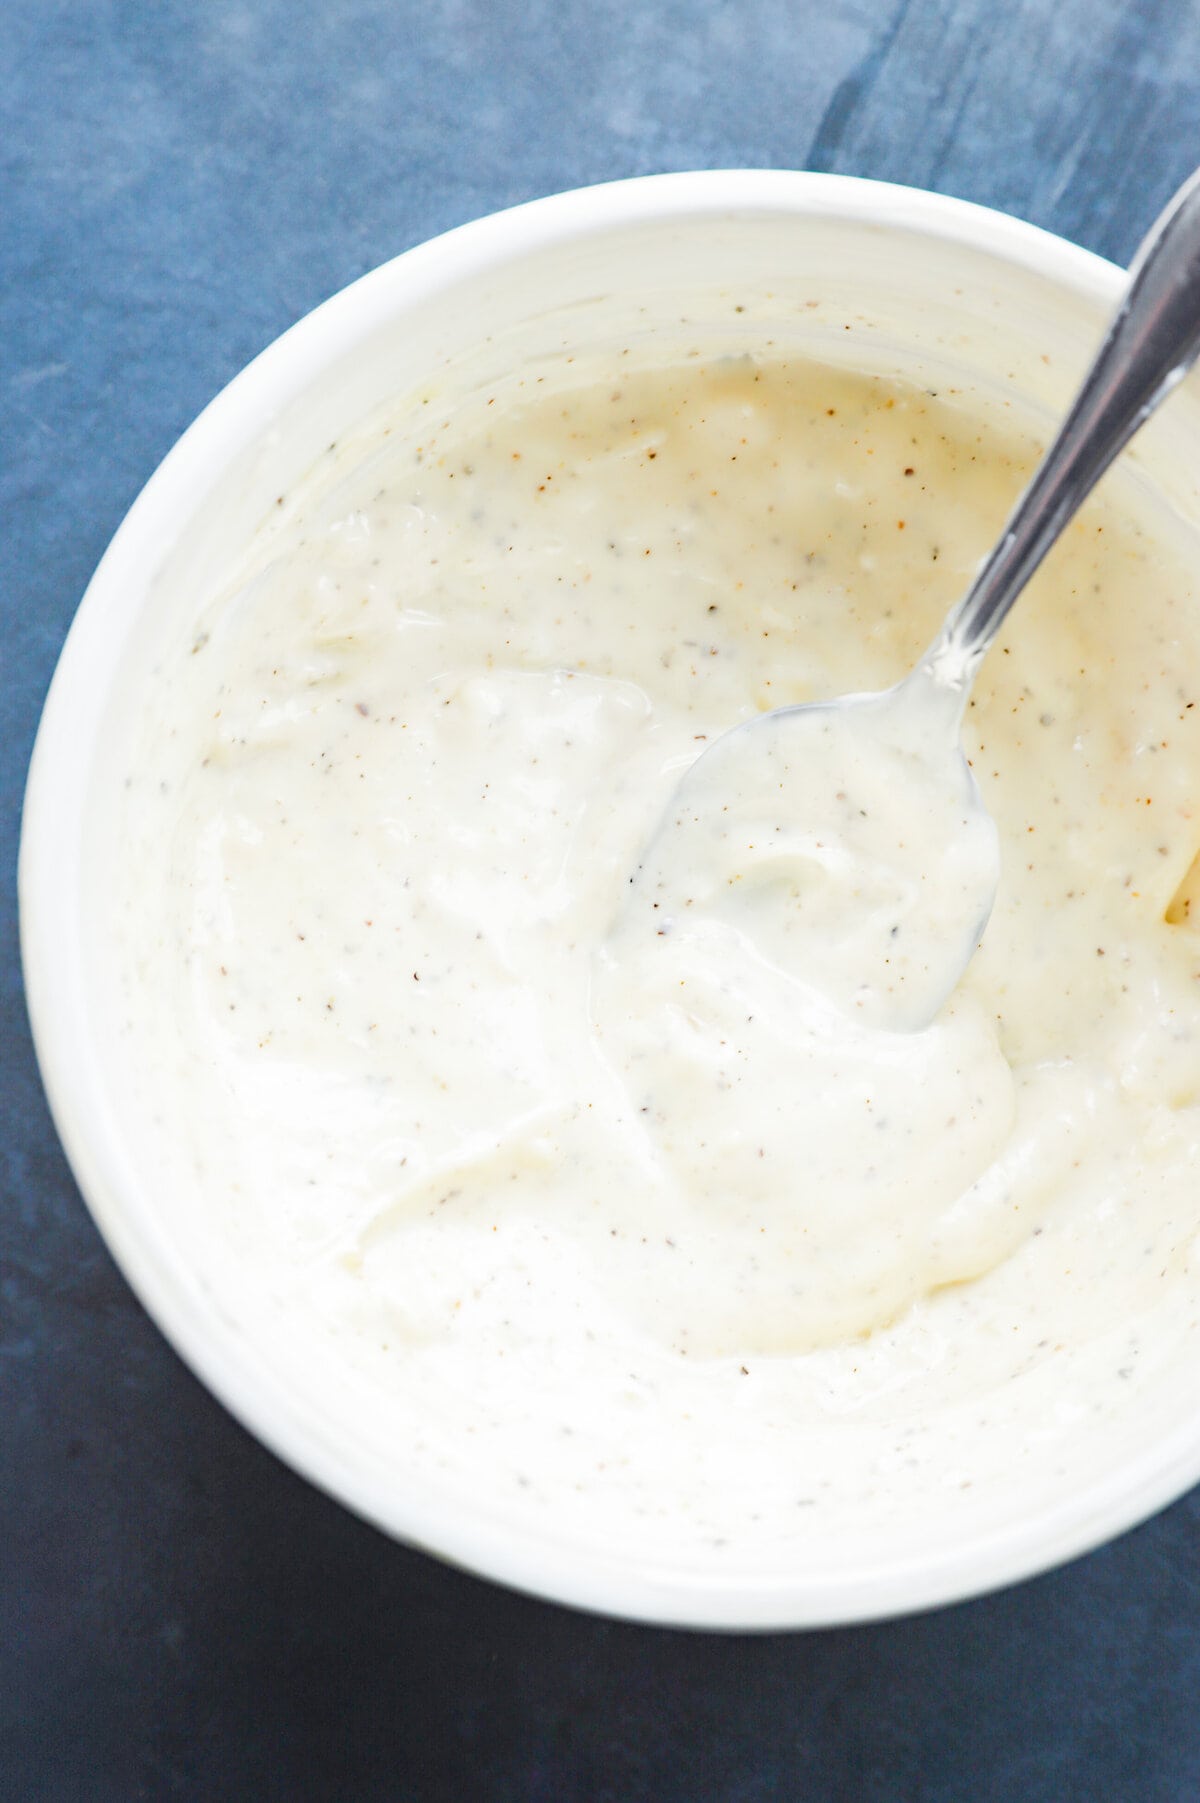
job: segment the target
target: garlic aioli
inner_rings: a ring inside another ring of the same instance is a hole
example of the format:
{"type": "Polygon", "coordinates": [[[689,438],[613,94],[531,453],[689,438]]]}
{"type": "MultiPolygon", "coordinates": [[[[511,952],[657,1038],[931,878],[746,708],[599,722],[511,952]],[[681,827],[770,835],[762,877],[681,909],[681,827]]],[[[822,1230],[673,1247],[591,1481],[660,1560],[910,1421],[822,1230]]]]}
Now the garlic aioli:
{"type": "Polygon", "coordinates": [[[1035,455],[938,396],[840,368],[744,358],[620,372],[598,361],[388,422],[331,450],[158,678],[125,795],[116,922],[123,1048],[158,1116],[222,1294],[383,1465],[491,1487],[514,1511],[657,1558],[754,1550],[924,1508],[975,1485],[1017,1483],[1029,1450],[1114,1414],[1195,1329],[1200,1079],[1197,939],[1165,916],[1200,847],[1200,610],[1193,584],[1155,533],[1101,497],[1071,527],[980,676],[964,741],[1002,842],[1002,887],[982,946],[958,990],[928,1030],[900,1035],[852,1015],[780,965],[770,915],[614,936],[630,877],[682,773],[723,730],[767,708],[890,684],[910,667],[994,534],[1035,455]]]}
{"type": "Polygon", "coordinates": [[[956,988],[987,924],[999,875],[998,837],[958,744],[964,693],[929,680],[924,664],[890,690],[771,711],[719,736],[684,775],[638,865],[616,928],[618,962],[634,955],[638,935],[694,934],[698,923],[738,957],[746,941],[779,972],[796,978],[860,1022],[902,1031],[928,1027],[956,988]]]}

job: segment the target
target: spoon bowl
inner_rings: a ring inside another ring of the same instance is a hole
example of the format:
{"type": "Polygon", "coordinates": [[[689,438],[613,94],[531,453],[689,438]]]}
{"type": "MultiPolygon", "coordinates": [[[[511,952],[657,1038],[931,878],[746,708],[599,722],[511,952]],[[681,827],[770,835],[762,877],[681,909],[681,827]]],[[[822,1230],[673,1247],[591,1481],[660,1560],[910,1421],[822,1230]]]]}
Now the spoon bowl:
{"type": "Polygon", "coordinates": [[[962,697],[933,681],[923,666],[890,690],[783,708],[734,727],[715,741],[684,775],[632,881],[621,930],[637,934],[685,932],[689,918],[718,919],[781,968],[865,1024],[912,1032],[928,1025],[947,1001],[980,940],[992,907],[999,876],[999,840],[958,739],[962,697]]]}

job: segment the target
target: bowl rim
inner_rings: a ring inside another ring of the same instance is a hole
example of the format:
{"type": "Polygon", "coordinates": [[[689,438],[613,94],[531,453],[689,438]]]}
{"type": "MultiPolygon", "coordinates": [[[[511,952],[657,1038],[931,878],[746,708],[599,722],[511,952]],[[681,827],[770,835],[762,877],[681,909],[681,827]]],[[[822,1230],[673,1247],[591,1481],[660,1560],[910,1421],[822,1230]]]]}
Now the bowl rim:
{"type": "Polygon", "coordinates": [[[739,1631],[819,1627],[887,1618],[966,1599],[1079,1556],[1169,1504],[1200,1478],[1200,1434],[1196,1421],[1180,1423],[1137,1461],[1090,1483],[1073,1499],[929,1555],[896,1559],[831,1580],[684,1578],[643,1563],[618,1560],[465,1510],[452,1520],[418,1485],[399,1490],[360,1470],[349,1483],[334,1449],[273,1371],[251,1359],[228,1322],[187,1274],[168,1234],[127,1207],[121,1176],[125,1154],[96,1083],[101,1052],[84,999],[84,963],[74,923],[82,848],[68,836],[83,815],[88,721],[97,722],[122,648],[111,626],[132,572],[144,574],[189,512],[199,477],[212,478],[312,377],[397,314],[471,278],[554,245],[624,226],[754,213],[840,221],[917,233],[989,255],[1068,290],[1080,301],[1112,305],[1124,273],[1097,255],[1002,212],[933,193],[855,177],[776,170],[719,170],[645,176],[570,190],[487,215],[407,250],[343,288],[280,335],[215,396],[163,459],[127,513],[87,587],[59,658],[38,730],[25,792],[18,871],[21,953],[34,1043],[53,1119],[86,1205],[125,1278],[171,1345],[235,1417],[287,1464],[351,1510],[408,1545],[540,1598],[654,1624],[739,1631]]]}

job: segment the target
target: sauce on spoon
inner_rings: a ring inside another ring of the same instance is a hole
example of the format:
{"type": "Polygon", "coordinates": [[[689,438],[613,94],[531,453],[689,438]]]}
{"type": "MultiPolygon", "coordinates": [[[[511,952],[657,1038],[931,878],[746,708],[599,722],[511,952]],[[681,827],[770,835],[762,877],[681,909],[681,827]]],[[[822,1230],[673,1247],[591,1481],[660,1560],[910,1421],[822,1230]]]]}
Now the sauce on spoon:
{"type": "Polygon", "coordinates": [[[719,918],[770,960],[867,1024],[916,1031],[938,1014],[979,942],[994,899],[999,870],[998,837],[958,743],[962,696],[935,684],[920,670],[892,690],[775,712],[725,733],[685,776],[633,880],[625,930],[671,934],[690,912],[719,918]]]}

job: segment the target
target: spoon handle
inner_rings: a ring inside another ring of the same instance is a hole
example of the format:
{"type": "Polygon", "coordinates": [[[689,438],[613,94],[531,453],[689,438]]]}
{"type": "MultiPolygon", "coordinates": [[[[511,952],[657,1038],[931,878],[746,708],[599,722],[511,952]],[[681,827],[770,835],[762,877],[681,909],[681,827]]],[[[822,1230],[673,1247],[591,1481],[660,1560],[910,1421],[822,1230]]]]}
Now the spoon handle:
{"type": "Polygon", "coordinates": [[[1016,505],[997,544],[923,660],[923,667],[939,686],[964,693],[1006,615],[1045,555],[1117,454],[1188,371],[1200,351],[1200,174],[1198,170],[1176,194],[1137,251],[1125,296],[1066,419],[1016,505]]]}

